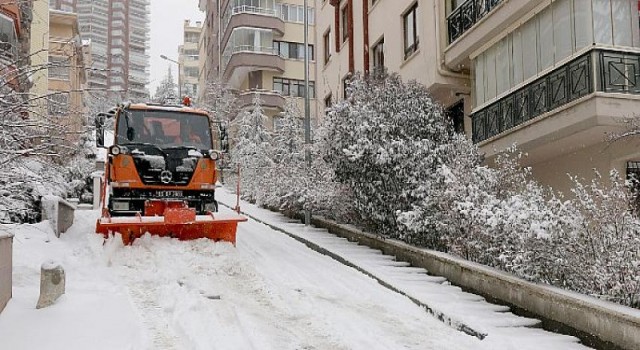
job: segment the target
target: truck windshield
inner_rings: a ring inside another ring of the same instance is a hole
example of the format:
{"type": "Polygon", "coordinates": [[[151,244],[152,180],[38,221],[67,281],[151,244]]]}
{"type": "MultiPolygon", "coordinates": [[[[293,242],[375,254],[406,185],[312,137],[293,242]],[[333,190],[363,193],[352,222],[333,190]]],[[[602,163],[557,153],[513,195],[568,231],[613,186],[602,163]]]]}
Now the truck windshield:
{"type": "Polygon", "coordinates": [[[151,144],[162,149],[173,147],[190,147],[201,150],[207,150],[212,149],[212,137],[208,117],[200,114],[169,111],[149,110],[128,110],[128,114],[124,112],[120,114],[116,131],[116,144],[122,145],[133,144],[151,144]]]}

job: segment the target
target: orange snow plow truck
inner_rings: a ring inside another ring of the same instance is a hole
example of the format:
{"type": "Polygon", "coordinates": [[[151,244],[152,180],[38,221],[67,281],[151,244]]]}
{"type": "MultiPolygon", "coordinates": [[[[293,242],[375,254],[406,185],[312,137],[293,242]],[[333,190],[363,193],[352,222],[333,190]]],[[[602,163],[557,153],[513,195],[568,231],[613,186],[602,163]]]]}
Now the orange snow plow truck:
{"type": "Polygon", "coordinates": [[[226,149],[226,130],[218,123],[213,122],[205,111],[181,105],[176,106],[147,104],[122,104],[107,113],[100,113],[96,118],[96,145],[105,149],[105,118],[115,118],[115,128],[112,145],[108,147],[101,195],[102,215],[97,221],[96,232],[107,237],[111,234],[120,233],[124,244],[129,244],[146,233],[186,240],[202,238],[227,241],[235,245],[237,223],[247,219],[235,213],[219,214],[215,194],[217,176],[216,163],[222,156],[222,149],[226,149]],[[218,131],[211,125],[218,125],[218,131]]]}

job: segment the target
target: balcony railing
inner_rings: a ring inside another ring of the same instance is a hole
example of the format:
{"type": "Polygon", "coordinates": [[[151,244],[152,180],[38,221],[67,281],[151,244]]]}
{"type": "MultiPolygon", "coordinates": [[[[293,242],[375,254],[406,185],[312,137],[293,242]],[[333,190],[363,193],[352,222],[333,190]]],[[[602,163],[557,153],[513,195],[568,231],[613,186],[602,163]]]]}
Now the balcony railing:
{"type": "Polygon", "coordinates": [[[472,114],[473,130],[472,136],[474,143],[481,142],[524,123],[547,112],[552,111],[569,103],[597,91],[609,93],[640,94],[640,52],[628,52],[598,49],[593,49],[530,83],[501,98],[495,102],[472,114]]]}
{"type": "Polygon", "coordinates": [[[224,16],[222,26],[222,32],[224,33],[231,20],[234,15],[243,14],[252,14],[261,15],[265,16],[278,17],[278,15],[275,8],[267,8],[252,6],[244,5],[232,7],[227,9],[224,16]]]}
{"type": "Polygon", "coordinates": [[[500,4],[504,0],[468,0],[458,7],[447,17],[448,33],[449,44],[453,42],[478,22],[500,4]]]}

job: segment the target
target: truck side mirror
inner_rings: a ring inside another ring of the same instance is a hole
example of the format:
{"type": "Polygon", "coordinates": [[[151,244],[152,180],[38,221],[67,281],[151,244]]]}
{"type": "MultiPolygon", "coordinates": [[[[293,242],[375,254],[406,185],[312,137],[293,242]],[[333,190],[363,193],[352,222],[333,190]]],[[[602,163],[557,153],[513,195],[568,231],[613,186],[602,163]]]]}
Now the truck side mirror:
{"type": "Polygon", "coordinates": [[[106,118],[112,118],[116,115],[116,111],[117,110],[113,109],[108,112],[99,112],[95,118],[96,138],[96,146],[101,148],[105,148],[105,122],[106,118]]]}
{"type": "Polygon", "coordinates": [[[229,149],[228,136],[226,125],[222,124],[220,124],[219,128],[220,134],[221,148],[224,153],[228,153],[229,149]]]}
{"type": "Polygon", "coordinates": [[[95,124],[96,142],[96,146],[102,148],[104,147],[105,136],[104,134],[105,116],[103,113],[99,113],[95,118],[95,124]]]}

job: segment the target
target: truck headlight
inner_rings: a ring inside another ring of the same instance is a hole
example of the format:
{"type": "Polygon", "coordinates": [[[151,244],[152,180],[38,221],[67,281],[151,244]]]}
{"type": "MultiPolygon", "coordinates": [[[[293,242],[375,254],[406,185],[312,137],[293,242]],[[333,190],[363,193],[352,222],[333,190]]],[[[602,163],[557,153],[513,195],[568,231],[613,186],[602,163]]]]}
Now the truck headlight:
{"type": "Polygon", "coordinates": [[[205,212],[217,212],[218,210],[218,206],[216,202],[209,202],[211,203],[206,203],[204,206],[205,212]]]}
{"type": "Polygon", "coordinates": [[[220,152],[219,152],[215,150],[210,150],[209,152],[209,156],[212,160],[216,161],[216,160],[220,159],[221,155],[220,152]]]}
{"type": "Polygon", "coordinates": [[[110,147],[110,154],[116,156],[120,154],[121,154],[121,150],[119,146],[115,145],[110,147]]]}

